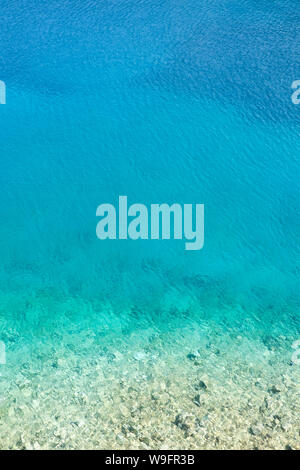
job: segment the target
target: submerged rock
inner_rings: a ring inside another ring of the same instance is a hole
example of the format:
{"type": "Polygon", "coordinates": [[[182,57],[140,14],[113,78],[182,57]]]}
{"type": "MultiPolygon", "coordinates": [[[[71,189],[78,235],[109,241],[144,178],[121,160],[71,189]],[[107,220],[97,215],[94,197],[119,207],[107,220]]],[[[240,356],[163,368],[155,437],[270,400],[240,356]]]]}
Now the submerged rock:
{"type": "Polygon", "coordinates": [[[197,357],[195,354],[191,353],[188,353],[190,354],[187,354],[187,358],[192,361],[194,361],[198,358],[197,357]]]}
{"type": "Polygon", "coordinates": [[[187,354],[187,358],[196,366],[200,366],[200,364],[198,360],[200,356],[198,352],[194,353],[191,353],[187,354]]]}
{"type": "Polygon", "coordinates": [[[116,357],[114,353],[108,353],[106,357],[107,357],[108,362],[111,363],[116,359],[116,357]]]}
{"type": "Polygon", "coordinates": [[[278,394],[282,391],[279,388],[273,385],[272,387],[268,389],[268,392],[271,394],[278,394]]]}
{"type": "Polygon", "coordinates": [[[187,413],[183,412],[176,416],[174,424],[180,429],[186,432],[186,434],[190,430],[194,423],[193,416],[187,413]]]}
{"type": "Polygon", "coordinates": [[[201,405],[200,398],[200,394],[199,394],[195,396],[193,400],[193,403],[198,406],[200,407],[201,405]]]}
{"type": "Polygon", "coordinates": [[[147,356],[146,357],[146,353],[142,351],[137,351],[139,352],[134,353],[133,357],[136,361],[140,361],[145,360],[147,356]]]}
{"type": "Polygon", "coordinates": [[[200,380],[195,386],[195,390],[200,391],[200,390],[204,391],[207,390],[207,386],[204,381],[200,380]]]}
{"type": "Polygon", "coordinates": [[[249,428],[249,433],[253,435],[253,436],[257,436],[262,434],[263,430],[264,429],[262,424],[258,423],[253,425],[249,428]]]}
{"type": "Polygon", "coordinates": [[[280,340],[276,337],[269,335],[265,335],[262,339],[263,344],[267,347],[269,351],[279,350],[281,344],[280,340]]]}

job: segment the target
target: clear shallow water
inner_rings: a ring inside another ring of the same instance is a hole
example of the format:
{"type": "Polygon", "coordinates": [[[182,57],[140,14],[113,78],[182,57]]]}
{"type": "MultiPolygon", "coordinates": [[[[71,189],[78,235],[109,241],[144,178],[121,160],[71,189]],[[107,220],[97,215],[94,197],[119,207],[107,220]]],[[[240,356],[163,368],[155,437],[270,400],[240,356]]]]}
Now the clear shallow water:
{"type": "MultiPolygon", "coordinates": [[[[292,2],[219,1],[199,2],[122,1],[39,2],[27,0],[3,2],[0,23],[1,77],[7,84],[7,105],[0,107],[1,170],[0,217],[0,275],[1,295],[0,339],[7,345],[7,365],[2,367],[1,387],[5,390],[15,387],[15,374],[27,363],[37,372],[37,350],[45,350],[45,361],[65,353],[71,337],[76,346],[78,362],[97,355],[91,337],[115,351],[123,347],[134,354],[139,347],[132,338],[150,328],[157,334],[174,334],[179,341],[185,327],[196,337],[207,336],[207,341],[227,335],[222,348],[233,349],[229,339],[241,336],[248,339],[245,355],[258,340],[263,346],[284,336],[286,357],[292,354],[291,343],[300,337],[299,296],[299,137],[300,109],[291,102],[291,83],[299,77],[299,15],[292,2]],[[205,203],[205,248],[199,252],[186,252],[181,241],[99,241],[96,237],[96,207],[103,202],[116,203],[120,194],[128,195],[129,203],[205,203]]],[[[168,358],[170,344],[167,339],[161,348],[168,358]]]]}

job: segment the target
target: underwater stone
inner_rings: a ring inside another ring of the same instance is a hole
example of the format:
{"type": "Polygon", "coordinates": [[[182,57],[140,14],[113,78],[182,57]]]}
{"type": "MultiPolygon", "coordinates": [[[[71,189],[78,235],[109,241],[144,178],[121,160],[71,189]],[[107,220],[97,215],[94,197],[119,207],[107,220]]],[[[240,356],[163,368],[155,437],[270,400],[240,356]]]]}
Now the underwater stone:
{"type": "Polygon", "coordinates": [[[174,423],[177,427],[186,432],[190,430],[190,429],[193,424],[193,416],[187,413],[184,412],[177,415],[174,423]]]}
{"type": "Polygon", "coordinates": [[[200,380],[195,386],[195,390],[199,391],[200,390],[207,390],[207,386],[204,381],[200,380]]]}
{"type": "Polygon", "coordinates": [[[220,349],[218,349],[215,345],[210,342],[206,345],[206,349],[210,350],[211,351],[216,355],[220,355],[220,349]]]}
{"type": "Polygon", "coordinates": [[[255,387],[259,388],[257,389],[263,390],[263,386],[261,382],[259,381],[261,380],[257,380],[255,383],[255,387]]]}
{"type": "Polygon", "coordinates": [[[150,445],[150,441],[148,437],[141,437],[139,438],[140,442],[141,442],[147,445],[148,446],[150,445]]]}
{"type": "Polygon", "coordinates": [[[144,352],[140,351],[138,352],[136,352],[133,356],[135,360],[140,361],[145,359],[146,358],[146,354],[144,352]]]}
{"type": "Polygon", "coordinates": [[[255,436],[262,434],[263,430],[263,426],[260,424],[254,424],[256,425],[252,425],[249,429],[250,434],[254,435],[255,436]]]}
{"type": "Polygon", "coordinates": [[[108,353],[106,356],[109,363],[112,363],[116,358],[115,354],[113,353],[108,353]]]}
{"type": "Polygon", "coordinates": [[[200,407],[201,405],[200,400],[200,396],[199,394],[194,397],[193,402],[194,404],[200,407]]]}
{"type": "Polygon", "coordinates": [[[151,395],[151,399],[155,401],[158,401],[159,399],[159,395],[156,393],[154,391],[151,395]]]}
{"type": "Polygon", "coordinates": [[[190,354],[187,354],[187,358],[192,361],[196,360],[197,358],[198,357],[194,354],[192,353],[188,353],[190,354]]]}
{"type": "Polygon", "coordinates": [[[138,436],[138,432],[130,423],[128,424],[124,424],[121,429],[123,434],[127,437],[128,434],[135,434],[133,435],[138,436]]]}
{"type": "Polygon", "coordinates": [[[272,387],[268,389],[268,392],[272,394],[277,394],[281,392],[281,391],[278,387],[274,386],[272,386],[272,387]]]}

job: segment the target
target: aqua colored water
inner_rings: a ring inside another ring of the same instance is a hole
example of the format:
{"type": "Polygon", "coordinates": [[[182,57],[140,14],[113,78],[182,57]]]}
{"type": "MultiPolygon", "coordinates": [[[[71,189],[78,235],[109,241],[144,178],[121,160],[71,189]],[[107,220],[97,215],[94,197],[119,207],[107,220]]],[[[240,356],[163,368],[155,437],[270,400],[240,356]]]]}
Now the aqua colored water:
{"type": "Polygon", "coordinates": [[[104,338],[107,349],[116,341],[130,349],[130,335],[152,328],[158,334],[173,332],[180,339],[182,328],[191,326],[196,334],[230,334],[255,341],[267,338],[286,337],[287,358],[292,352],[291,343],[300,338],[299,293],[299,202],[300,106],[293,105],[291,83],[300,76],[299,10],[293,1],[216,0],[206,1],[116,0],[107,2],[92,0],[69,1],[2,0],[0,22],[0,78],[7,86],[7,104],[0,107],[1,170],[0,175],[0,340],[6,344],[7,364],[1,366],[0,388],[13,390],[16,375],[25,363],[34,368],[37,351],[47,347],[47,358],[73,339],[79,359],[94,356],[88,338],[104,338]],[[101,241],[96,238],[96,207],[105,202],[117,205],[119,195],[127,195],[130,203],[205,203],[205,245],[202,251],[185,251],[183,241],[119,240],[101,241]]]}

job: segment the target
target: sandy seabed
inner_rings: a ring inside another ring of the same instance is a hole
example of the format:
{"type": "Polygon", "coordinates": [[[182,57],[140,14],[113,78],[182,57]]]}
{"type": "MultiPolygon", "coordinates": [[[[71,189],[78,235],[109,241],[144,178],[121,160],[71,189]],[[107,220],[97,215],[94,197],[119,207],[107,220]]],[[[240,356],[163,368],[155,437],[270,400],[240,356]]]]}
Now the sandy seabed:
{"type": "Polygon", "coordinates": [[[291,339],[284,336],[250,340],[232,332],[226,334],[210,324],[200,333],[196,325],[161,333],[151,329],[133,332],[125,338],[99,337],[91,331],[82,331],[76,338],[71,334],[62,341],[57,337],[57,349],[49,344],[40,344],[31,353],[32,360],[26,362],[20,353],[18,365],[2,367],[0,413],[0,449],[300,449],[300,367],[291,361],[291,339]]]}

